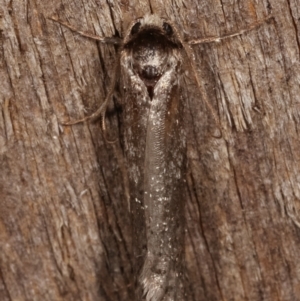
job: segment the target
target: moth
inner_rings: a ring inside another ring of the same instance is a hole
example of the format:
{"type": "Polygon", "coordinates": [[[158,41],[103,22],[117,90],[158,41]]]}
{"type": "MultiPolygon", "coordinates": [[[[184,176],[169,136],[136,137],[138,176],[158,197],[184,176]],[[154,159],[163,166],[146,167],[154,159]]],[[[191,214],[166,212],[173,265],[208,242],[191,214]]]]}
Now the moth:
{"type": "Polygon", "coordinates": [[[106,134],[105,115],[107,106],[113,95],[118,74],[121,75],[123,90],[123,132],[125,151],[130,187],[130,203],[133,225],[133,252],[135,260],[135,272],[137,279],[136,297],[139,301],[143,295],[147,301],[174,300],[184,300],[182,285],[182,272],[184,241],[184,186],[183,182],[186,168],[186,143],[184,127],[184,110],[185,102],[181,95],[182,85],[183,61],[187,60],[196,82],[200,96],[210,110],[218,126],[219,122],[207,98],[201,79],[194,63],[194,58],[191,45],[214,42],[218,42],[223,39],[239,35],[258,26],[267,20],[270,16],[249,26],[241,31],[221,37],[214,37],[185,41],[174,23],[157,15],[151,14],[133,21],[126,32],[123,39],[115,37],[100,37],[77,30],[73,27],[55,18],[51,19],[86,37],[98,40],[102,43],[109,43],[119,46],[111,83],[106,97],[97,111],[90,116],[64,124],[71,125],[102,116],[102,130],[106,134]]]}

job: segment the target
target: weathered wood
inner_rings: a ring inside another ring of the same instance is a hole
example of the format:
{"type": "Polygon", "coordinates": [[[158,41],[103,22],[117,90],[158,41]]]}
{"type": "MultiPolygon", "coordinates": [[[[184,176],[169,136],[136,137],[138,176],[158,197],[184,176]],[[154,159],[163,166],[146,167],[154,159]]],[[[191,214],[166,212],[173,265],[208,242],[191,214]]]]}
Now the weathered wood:
{"type": "MultiPolygon", "coordinates": [[[[116,56],[116,47],[95,43],[46,18],[54,15],[83,30],[102,36],[121,34],[132,19],[152,12],[171,19],[186,38],[193,38],[222,35],[240,30],[272,13],[274,18],[250,32],[221,42],[193,46],[197,65],[210,100],[220,119],[223,135],[221,139],[212,135],[217,127],[207,107],[201,100],[191,73],[185,73],[185,98],[189,169],[186,178],[186,242],[185,249],[186,265],[185,300],[277,300],[294,301],[299,299],[300,291],[299,180],[300,159],[298,131],[299,59],[299,1],[189,1],[165,2],[133,1],[75,1],[70,2],[46,1],[25,2],[19,1],[1,2],[1,8],[0,134],[0,300],[133,300],[134,285],[131,237],[131,218],[128,209],[128,196],[122,139],[115,145],[107,144],[103,138],[99,123],[86,123],[68,127],[61,126],[59,122],[77,119],[92,113],[105,98],[116,56]]],[[[107,118],[109,137],[118,137],[122,111],[118,84],[114,100],[110,104],[107,118]]]]}

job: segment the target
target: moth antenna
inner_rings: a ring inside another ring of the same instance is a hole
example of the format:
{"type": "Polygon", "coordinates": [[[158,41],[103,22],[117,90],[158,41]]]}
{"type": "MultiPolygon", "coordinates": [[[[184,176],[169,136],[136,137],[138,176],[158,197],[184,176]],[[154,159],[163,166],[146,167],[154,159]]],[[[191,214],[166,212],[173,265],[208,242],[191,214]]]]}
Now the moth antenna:
{"type": "Polygon", "coordinates": [[[256,28],[264,23],[274,17],[273,15],[270,15],[265,18],[249,25],[247,28],[244,28],[237,32],[233,32],[228,34],[224,36],[216,36],[203,38],[199,39],[191,40],[187,41],[187,44],[192,45],[208,43],[216,42],[220,42],[220,41],[228,38],[235,37],[241,35],[246,32],[250,31],[256,28]]]}
{"type": "Polygon", "coordinates": [[[93,34],[78,30],[73,26],[55,17],[49,17],[48,19],[58,23],[68,28],[72,31],[78,33],[83,36],[89,38],[96,40],[102,43],[118,45],[121,45],[123,40],[117,37],[101,37],[93,34]]]}
{"type": "Polygon", "coordinates": [[[98,119],[104,113],[105,116],[106,107],[109,100],[109,99],[106,98],[104,102],[102,104],[97,110],[97,111],[90,115],[83,118],[67,122],[61,122],[62,125],[68,126],[77,124],[85,122],[85,121],[94,120],[98,119]]]}

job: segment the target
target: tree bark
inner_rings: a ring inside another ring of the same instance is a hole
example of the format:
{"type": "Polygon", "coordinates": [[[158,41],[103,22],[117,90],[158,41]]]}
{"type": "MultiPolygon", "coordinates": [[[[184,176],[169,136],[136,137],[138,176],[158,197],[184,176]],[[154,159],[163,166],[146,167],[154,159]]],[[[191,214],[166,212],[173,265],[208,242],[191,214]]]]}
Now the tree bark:
{"type": "Polygon", "coordinates": [[[122,127],[121,84],[116,85],[114,100],[110,102],[107,118],[109,136],[120,138],[115,144],[106,143],[99,122],[84,123],[69,127],[61,126],[62,122],[78,119],[93,113],[106,97],[117,53],[115,46],[100,44],[82,36],[46,18],[54,15],[81,30],[102,36],[122,35],[131,21],[148,13],[154,13],[173,21],[187,40],[210,36],[221,36],[244,29],[271,14],[273,18],[250,31],[220,42],[193,46],[196,65],[210,102],[220,120],[222,137],[215,137],[216,124],[210,111],[201,99],[193,76],[187,67],[183,77],[187,144],[188,171],[184,179],[186,188],[185,212],[186,220],[185,245],[185,300],[271,300],[300,301],[300,229],[299,206],[300,190],[298,183],[300,166],[298,97],[299,93],[299,0],[242,1],[163,1],[74,1],[62,3],[57,1],[1,1],[0,12],[1,16],[0,165],[0,298],[4,301],[13,300],[134,300],[135,283],[131,220],[128,202],[129,195],[126,163],[120,131],[122,127]]]}

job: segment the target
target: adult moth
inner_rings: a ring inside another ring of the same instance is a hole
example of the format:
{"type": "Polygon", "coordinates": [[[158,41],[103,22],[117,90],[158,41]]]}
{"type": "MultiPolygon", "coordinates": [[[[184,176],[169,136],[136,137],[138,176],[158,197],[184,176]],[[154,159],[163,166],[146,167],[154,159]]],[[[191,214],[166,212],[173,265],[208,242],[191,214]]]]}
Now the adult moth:
{"type": "Polygon", "coordinates": [[[82,32],[67,24],[56,19],[51,19],[87,37],[95,39],[103,43],[111,43],[119,46],[118,56],[113,73],[111,84],[106,98],[98,110],[90,116],[66,124],[70,125],[102,116],[102,131],[106,134],[105,117],[106,108],[114,92],[117,74],[121,74],[121,81],[124,88],[123,104],[123,133],[130,187],[131,210],[133,223],[133,248],[135,259],[135,272],[137,276],[137,301],[143,295],[147,301],[174,300],[184,300],[183,293],[181,287],[183,249],[184,245],[184,189],[183,180],[186,166],[185,135],[183,118],[184,102],[181,96],[182,83],[181,76],[183,69],[183,60],[187,60],[195,78],[202,99],[210,109],[218,125],[217,118],[208,101],[198,73],[193,62],[193,54],[190,45],[220,41],[222,39],[239,35],[258,26],[270,17],[253,24],[246,29],[223,37],[216,37],[184,41],[177,27],[170,21],[155,15],[147,15],[132,22],[125,34],[124,39],[100,37],[82,32]]]}

